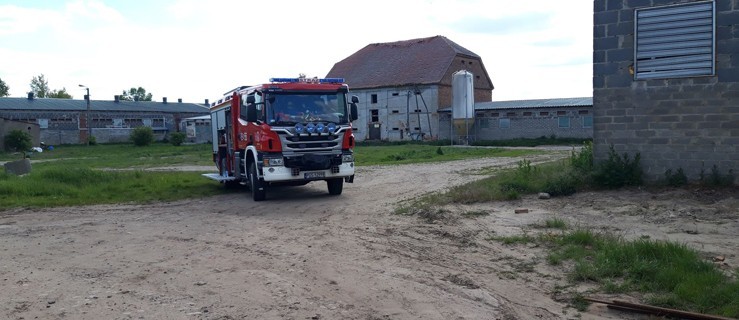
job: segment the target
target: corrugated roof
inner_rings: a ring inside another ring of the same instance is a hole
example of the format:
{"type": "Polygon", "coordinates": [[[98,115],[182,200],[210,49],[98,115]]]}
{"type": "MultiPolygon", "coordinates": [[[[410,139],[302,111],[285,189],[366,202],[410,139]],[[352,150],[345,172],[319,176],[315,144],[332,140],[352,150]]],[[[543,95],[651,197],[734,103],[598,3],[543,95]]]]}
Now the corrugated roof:
{"type": "Polygon", "coordinates": [[[344,78],[351,88],[367,88],[421,84],[439,84],[456,56],[461,55],[479,59],[478,55],[467,49],[442,36],[433,37],[416,39],[385,43],[378,43],[370,44],[343,60],[335,64],[326,77],[339,77],[344,78]]]}
{"type": "MultiPolygon", "coordinates": [[[[118,102],[105,100],[90,100],[90,109],[94,111],[145,112],[184,113],[208,113],[208,108],[204,105],[189,103],[171,102],[165,103],[161,102],[143,101],[126,101],[122,100],[118,102]]],[[[24,98],[0,98],[0,111],[5,110],[12,110],[25,111],[29,110],[46,111],[84,111],[88,108],[85,100],[42,98],[35,98],[31,100],[24,98]]]]}
{"type": "MultiPolygon", "coordinates": [[[[593,103],[593,97],[574,97],[572,98],[535,99],[529,100],[517,100],[501,101],[481,102],[475,103],[474,108],[476,110],[487,110],[510,109],[535,108],[560,107],[592,107],[593,103]]],[[[438,111],[447,112],[451,111],[451,107],[447,107],[438,111]]]]}

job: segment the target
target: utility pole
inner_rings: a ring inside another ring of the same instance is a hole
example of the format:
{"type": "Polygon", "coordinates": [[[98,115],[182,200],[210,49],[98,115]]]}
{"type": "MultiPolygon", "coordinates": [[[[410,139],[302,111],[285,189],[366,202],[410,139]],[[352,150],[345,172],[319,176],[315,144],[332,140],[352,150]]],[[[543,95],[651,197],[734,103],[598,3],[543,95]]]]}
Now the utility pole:
{"type": "Polygon", "coordinates": [[[86,103],[86,113],[85,117],[86,121],[86,127],[87,131],[86,144],[88,147],[90,144],[91,131],[90,124],[90,98],[89,87],[79,84],[79,87],[82,87],[86,89],[86,93],[85,97],[86,103]]]}

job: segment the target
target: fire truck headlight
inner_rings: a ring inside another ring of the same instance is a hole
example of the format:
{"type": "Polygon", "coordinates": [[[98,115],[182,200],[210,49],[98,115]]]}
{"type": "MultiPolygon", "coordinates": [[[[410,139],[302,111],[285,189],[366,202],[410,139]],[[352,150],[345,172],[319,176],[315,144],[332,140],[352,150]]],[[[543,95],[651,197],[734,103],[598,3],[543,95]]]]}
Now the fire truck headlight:
{"type": "Polygon", "coordinates": [[[304,132],[304,126],[302,124],[298,123],[297,125],[296,123],[295,129],[294,127],[295,133],[300,134],[304,132]]]}
{"type": "Polygon", "coordinates": [[[328,132],[330,133],[334,133],[336,130],[336,124],[332,123],[328,123],[327,128],[328,128],[328,132]]]}
{"type": "Polygon", "coordinates": [[[316,126],[316,132],[320,133],[324,132],[325,126],[323,123],[318,123],[316,126]]]}
{"type": "Polygon", "coordinates": [[[283,158],[265,158],[264,161],[264,165],[267,166],[283,166],[284,164],[283,158]]]}
{"type": "Polygon", "coordinates": [[[351,154],[343,154],[342,157],[342,162],[353,162],[354,160],[353,155],[351,154]]]}
{"type": "Polygon", "coordinates": [[[316,128],[314,124],[312,123],[308,123],[306,126],[306,131],[309,133],[314,133],[316,128]]]}

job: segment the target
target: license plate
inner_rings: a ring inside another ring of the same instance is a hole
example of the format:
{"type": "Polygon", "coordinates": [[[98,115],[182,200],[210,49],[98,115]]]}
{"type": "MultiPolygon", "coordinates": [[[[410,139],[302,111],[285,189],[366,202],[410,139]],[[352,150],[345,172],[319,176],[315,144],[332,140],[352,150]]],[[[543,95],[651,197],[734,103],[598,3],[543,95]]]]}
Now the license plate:
{"type": "Polygon", "coordinates": [[[310,179],[323,178],[325,177],[325,173],[323,172],[308,172],[303,174],[305,179],[310,179]]]}

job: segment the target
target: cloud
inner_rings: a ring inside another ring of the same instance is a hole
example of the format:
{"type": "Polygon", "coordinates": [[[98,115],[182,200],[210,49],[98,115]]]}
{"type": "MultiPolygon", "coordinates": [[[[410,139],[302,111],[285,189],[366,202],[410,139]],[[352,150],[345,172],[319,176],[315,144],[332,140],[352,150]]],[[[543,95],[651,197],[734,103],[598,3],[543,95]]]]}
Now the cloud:
{"type": "Polygon", "coordinates": [[[469,33],[498,34],[522,33],[524,32],[540,30],[548,27],[551,19],[551,14],[546,13],[534,12],[534,13],[494,18],[490,18],[477,16],[462,18],[450,24],[451,29],[458,32],[469,33]]]}
{"type": "MultiPolygon", "coordinates": [[[[352,1],[351,6],[339,0],[314,1],[294,0],[273,1],[201,0],[125,1],[73,0],[54,4],[19,1],[13,5],[0,5],[0,54],[7,63],[0,64],[0,77],[10,85],[12,96],[24,96],[31,77],[44,72],[53,88],[66,87],[74,96],[81,97],[73,91],[80,83],[90,86],[93,99],[110,99],[125,88],[143,86],[160,101],[162,96],[194,102],[217,98],[223,92],[236,86],[260,83],[271,77],[295,76],[299,73],[323,77],[334,64],[370,43],[387,42],[442,35],[480,55],[496,86],[494,95],[525,99],[531,88],[550,86],[539,81],[546,77],[537,75],[559,64],[572,65],[565,73],[590,80],[592,67],[583,68],[576,62],[592,54],[592,0],[543,1],[539,0],[403,0],[352,1]]],[[[560,86],[554,97],[567,96],[572,88],[560,86]]],[[[545,89],[533,92],[548,93],[545,89]]]]}

